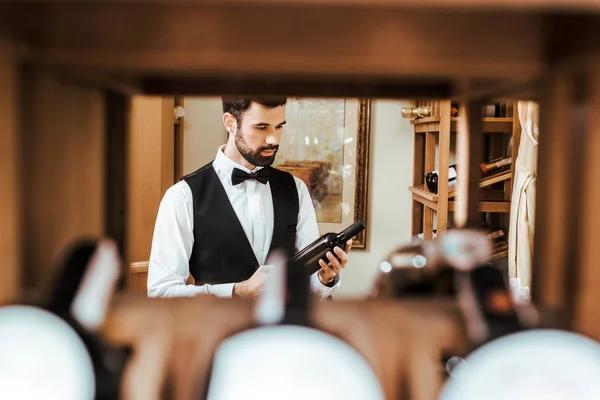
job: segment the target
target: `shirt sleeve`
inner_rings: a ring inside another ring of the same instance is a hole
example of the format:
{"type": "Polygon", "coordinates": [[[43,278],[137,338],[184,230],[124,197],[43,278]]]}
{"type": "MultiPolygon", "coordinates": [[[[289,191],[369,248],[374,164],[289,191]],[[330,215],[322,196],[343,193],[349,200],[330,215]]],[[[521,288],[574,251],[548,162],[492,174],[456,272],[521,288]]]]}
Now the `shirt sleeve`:
{"type": "MultiPolygon", "coordinates": [[[[305,183],[298,178],[294,177],[299,198],[299,212],[297,226],[296,249],[300,250],[307,246],[320,237],[316,215],[311,196],[305,183]]],[[[321,299],[328,297],[341,285],[341,274],[339,274],[334,285],[330,287],[322,284],[318,276],[318,271],[311,275],[310,281],[313,292],[317,293],[321,299]]]]}
{"type": "Polygon", "coordinates": [[[191,190],[185,181],[181,181],[167,190],[160,204],[155,225],[149,262],[147,288],[148,297],[189,297],[200,294],[210,294],[220,297],[231,297],[234,283],[196,286],[185,284],[189,277],[189,261],[194,241],[193,232],[193,203],[191,190]]]}

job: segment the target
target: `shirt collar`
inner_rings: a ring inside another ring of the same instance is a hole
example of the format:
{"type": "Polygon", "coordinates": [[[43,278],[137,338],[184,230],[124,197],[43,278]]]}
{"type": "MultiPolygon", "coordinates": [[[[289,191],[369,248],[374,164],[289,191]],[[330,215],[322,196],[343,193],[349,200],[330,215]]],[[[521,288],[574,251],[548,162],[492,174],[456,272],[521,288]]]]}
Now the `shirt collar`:
{"type": "Polygon", "coordinates": [[[224,154],[223,150],[225,147],[225,145],[221,145],[218,149],[215,159],[213,163],[213,166],[217,172],[225,177],[230,177],[234,168],[240,169],[248,173],[257,171],[263,168],[263,167],[258,166],[251,170],[243,166],[232,160],[224,154]]]}

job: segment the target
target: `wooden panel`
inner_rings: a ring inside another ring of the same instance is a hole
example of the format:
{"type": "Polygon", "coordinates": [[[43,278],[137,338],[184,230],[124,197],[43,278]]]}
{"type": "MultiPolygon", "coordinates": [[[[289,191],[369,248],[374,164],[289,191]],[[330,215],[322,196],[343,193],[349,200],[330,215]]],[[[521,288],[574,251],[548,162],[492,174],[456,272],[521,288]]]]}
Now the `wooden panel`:
{"type": "Polygon", "coordinates": [[[20,204],[19,163],[17,113],[18,86],[17,71],[17,57],[10,45],[0,43],[0,89],[0,131],[0,222],[0,252],[2,259],[0,266],[0,304],[16,299],[20,293],[20,269],[21,265],[20,250],[20,204]]]}
{"type": "Polygon", "coordinates": [[[568,238],[574,234],[569,227],[569,220],[571,216],[571,200],[573,196],[570,183],[575,170],[563,166],[571,166],[572,159],[570,155],[572,131],[569,111],[572,106],[572,78],[565,72],[558,71],[544,78],[543,91],[540,102],[540,133],[538,164],[538,172],[536,202],[536,220],[531,294],[535,303],[545,314],[558,316],[564,312],[567,306],[568,268],[572,261],[568,259],[568,238]]]}
{"type": "Polygon", "coordinates": [[[126,259],[128,263],[149,259],[152,238],[156,217],[161,199],[166,191],[174,182],[174,98],[169,98],[142,96],[136,96],[132,98],[130,131],[128,149],[128,175],[127,226],[128,226],[126,259]]]}
{"type": "Polygon", "coordinates": [[[572,194],[571,201],[581,201],[581,206],[576,214],[580,221],[580,240],[577,244],[580,257],[578,265],[580,270],[576,281],[574,326],[576,330],[595,339],[600,341],[600,319],[597,312],[600,308],[600,298],[598,291],[600,284],[600,270],[598,266],[598,246],[600,242],[600,185],[600,134],[600,117],[597,112],[600,108],[600,69],[594,68],[589,82],[590,94],[589,102],[585,107],[586,130],[583,134],[585,138],[585,145],[581,155],[584,159],[579,191],[572,194]]]}
{"type": "Polygon", "coordinates": [[[14,11],[28,14],[29,25],[16,24],[14,29],[38,47],[31,57],[47,64],[77,70],[86,67],[98,70],[118,70],[160,76],[166,73],[258,74],[262,76],[337,74],[370,76],[380,78],[384,76],[455,77],[470,75],[480,77],[509,77],[523,79],[537,74],[541,68],[542,19],[535,15],[506,12],[433,12],[412,7],[387,7],[364,5],[360,7],[321,7],[317,5],[298,7],[283,4],[258,6],[185,3],[144,4],[103,2],[80,2],[31,7],[14,11]],[[252,21],[252,29],[245,28],[248,21],[252,21]],[[416,39],[423,40],[426,45],[416,44],[416,39]],[[403,51],[390,52],[392,47],[403,51]]]}
{"type": "Polygon", "coordinates": [[[103,97],[101,92],[64,84],[44,72],[30,70],[23,73],[23,101],[21,109],[22,125],[22,161],[23,209],[22,254],[24,266],[24,283],[31,289],[47,287],[53,266],[69,244],[83,237],[101,237],[104,233],[104,116],[103,97]]]}

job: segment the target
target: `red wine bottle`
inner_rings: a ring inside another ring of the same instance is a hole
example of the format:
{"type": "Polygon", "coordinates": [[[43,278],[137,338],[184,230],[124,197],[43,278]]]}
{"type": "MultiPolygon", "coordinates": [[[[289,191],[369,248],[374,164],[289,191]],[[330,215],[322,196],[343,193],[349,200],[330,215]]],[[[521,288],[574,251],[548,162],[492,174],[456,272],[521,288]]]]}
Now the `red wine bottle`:
{"type": "MultiPolygon", "coordinates": [[[[438,179],[439,181],[438,171],[433,171],[425,175],[425,182],[427,187],[430,192],[437,194],[438,192],[438,179]]],[[[454,187],[456,183],[457,175],[457,171],[456,164],[449,166],[448,176],[449,180],[449,189],[454,187]]]]}
{"type": "Polygon", "coordinates": [[[512,163],[512,157],[507,157],[499,158],[480,164],[481,171],[485,176],[503,169],[507,169],[512,163]]]}
{"type": "Polygon", "coordinates": [[[333,250],[336,246],[344,249],[345,243],[366,228],[366,224],[362,219],[354,223],[339,233],[327,233],[322,236],[298,252],[289,260],[290,264],[298,264],[303,265],[308,272],[312,274],[320,269],[319,260],[322,259],[326,262],[329,262],[326,253],[333,250]]]}

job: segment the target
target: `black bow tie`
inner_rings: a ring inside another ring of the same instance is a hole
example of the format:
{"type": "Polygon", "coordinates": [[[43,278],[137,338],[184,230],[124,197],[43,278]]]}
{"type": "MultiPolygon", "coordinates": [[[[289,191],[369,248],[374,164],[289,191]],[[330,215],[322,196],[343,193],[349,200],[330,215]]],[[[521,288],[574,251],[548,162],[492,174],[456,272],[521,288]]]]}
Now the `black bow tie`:
{"type": "Polygon", "coordinates": [[[240,184],[246,180],[253,179],[258,181],[263,184],[265,184],[268,182],[270,173],[269,172],[269,168],[263,168],[254,173],[249,173],[237,168],[233,168],[231,179],[234,186],[240,184]]]}

